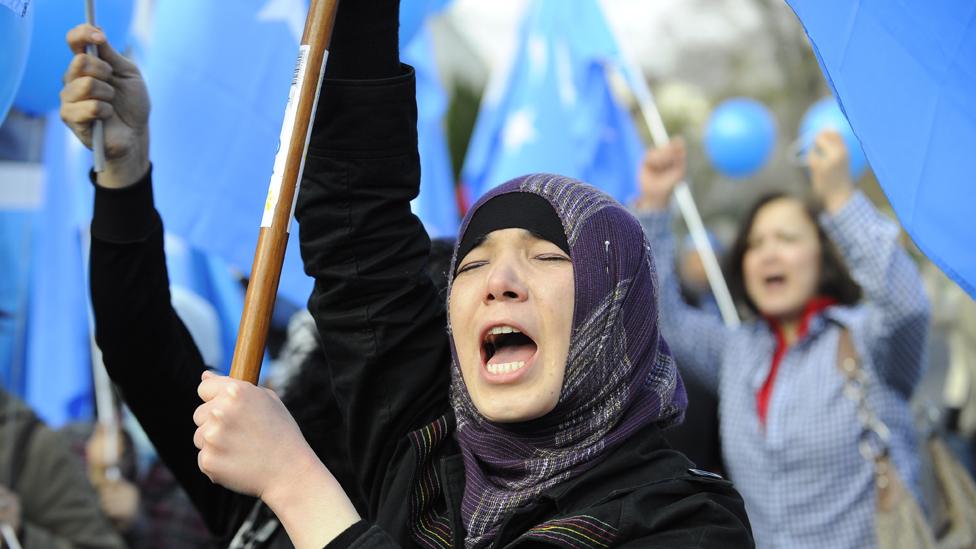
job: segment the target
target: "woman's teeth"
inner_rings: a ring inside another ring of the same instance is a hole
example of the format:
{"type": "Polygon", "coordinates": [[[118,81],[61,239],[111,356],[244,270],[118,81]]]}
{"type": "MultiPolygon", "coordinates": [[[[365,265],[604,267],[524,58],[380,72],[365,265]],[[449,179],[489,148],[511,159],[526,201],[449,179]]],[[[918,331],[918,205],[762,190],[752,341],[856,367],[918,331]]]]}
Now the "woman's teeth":
{"type": "Polygon", "coordinates": [[[489,335],[498,335],[512,333],[521,333],[519,329],[508,326],[496,326],[489,331],[489,335]]]}
{"type": "Polygon", "coordinates": [[[486,367],[490,374],[500,374],[514,372],[524,367],[525,363],[524,361],[519,361],[517,362],[512,362],[497,364],[487,364],[486,367]]]}

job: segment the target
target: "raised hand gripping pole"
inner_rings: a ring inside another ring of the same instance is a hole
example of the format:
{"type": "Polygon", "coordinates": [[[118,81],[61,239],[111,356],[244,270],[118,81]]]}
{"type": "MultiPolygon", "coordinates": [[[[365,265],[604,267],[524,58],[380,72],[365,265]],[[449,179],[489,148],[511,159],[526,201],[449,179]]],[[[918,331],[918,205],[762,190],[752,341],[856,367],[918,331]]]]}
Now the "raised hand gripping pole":
{"type": "Polygon", "coordinates": [[[328,49],[339,0],[311,0],[280,136],[280,146],[274,162],[274,167],[261,226],[230,373],[231,377],[257,384],[273,307],[276,295],[297,193],[297,185],[301,178],[307,147],[328,55],[328,49]]]}

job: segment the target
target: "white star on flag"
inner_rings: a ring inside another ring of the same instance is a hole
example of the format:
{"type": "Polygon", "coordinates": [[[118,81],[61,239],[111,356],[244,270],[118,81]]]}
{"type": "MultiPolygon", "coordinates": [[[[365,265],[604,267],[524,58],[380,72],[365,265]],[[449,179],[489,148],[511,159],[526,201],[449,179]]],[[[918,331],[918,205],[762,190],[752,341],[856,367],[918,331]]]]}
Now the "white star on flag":
{"type": "Polygon", "coordinates": [[[520,148],[526,144],[533,141],[537,138],[537,132],[535,126],[535,121],[536,113],[527,108],[513,112],[507,119],[503,132],[503,145],[506,151],[509,151],[520,148]]]}
{"type": "Polygon", "coordinates": [[[294,37],[296,44],[300,44],[304,29],[305,21],[307,10],[304,0],[268,0],[267,2],[257,15],[257,20],[267,22],[282,22],[286,24],[290,32],[294,37]]]}

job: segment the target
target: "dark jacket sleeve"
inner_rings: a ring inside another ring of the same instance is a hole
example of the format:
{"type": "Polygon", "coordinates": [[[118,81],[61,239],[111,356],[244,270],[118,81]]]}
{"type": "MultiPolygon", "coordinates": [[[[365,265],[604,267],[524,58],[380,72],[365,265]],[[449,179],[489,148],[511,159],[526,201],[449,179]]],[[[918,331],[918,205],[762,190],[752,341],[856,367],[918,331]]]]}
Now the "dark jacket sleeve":
{"type": "Polygon", "coordinates": [[[195,425],[192,420],[193,412],[201,403],[196,391],[205,365],[189,333],[171,306],[164,252],[162,222],[152,203],[151,171],[135,185],[119,190],[96,187],[94,211],[91,232],[90,281],[97,343],[102,352],[106,369],[156,448],[160,456],[186,491],[213,533],[221,538],[229,535],[253,501],[216,485],[200,472],[197,463],[197,451],[192,441],[195,425]]]}
{"type": "Polygon", "coordinates": [[[637,496],[638,502],[629,509],[652,510],[645,514],[623,520],[640,521],[651,532],[638,537],[631,538],[619,547],[632,549],[669,548],[682,548],[747,549],[755,547],[750,525],[740,495],[727,483],[702,483],[696,486],[693,480],[668,482],[654,491],[639,492],[637,496]],[[684,498],[676,498],[675,494],[688,493],[684,498]]]}
{"type": "Polygon", "coordinates": [[[338,404],[345,419],[344,433],[357,480],[369,505],[372,519],[384,495],[384,479],[398,442],[410,431],[423,426],[445,412],[448,406],[449,352],[445,330],[445,316],[433,283],[425,271],[430,242],[419,220],[411,212],[409,203],[419,192],[419,165],[413,71],[406,66],[402,75],[389,79],[361,81],[325,80],[308,151],[296,211],[306,272],[316,280],[308,306],[316,321],[331,372],[338,404]]]}

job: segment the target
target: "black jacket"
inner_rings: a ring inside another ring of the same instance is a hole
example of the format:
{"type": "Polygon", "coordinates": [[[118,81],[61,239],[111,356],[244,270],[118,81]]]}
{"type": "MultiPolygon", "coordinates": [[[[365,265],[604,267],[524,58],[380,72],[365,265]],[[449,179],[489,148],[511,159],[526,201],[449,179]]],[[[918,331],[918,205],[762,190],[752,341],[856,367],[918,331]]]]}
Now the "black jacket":
{"type": "MultiPolygon", "coordinates": [[[[417,195],[419,179],[413,73],[407,69],[400,77],[370,81],[327,81],[323,86],[296,210],[305,271],[316,280],[309,306],[317,324],[330,370],[334,395],[342,422],[332,428],[335,452],[322,461],[350,460],[353,474],[340,482],[365,505],[364,520],[346,531],[328,547],[463,547],[459,506],[464,484],[463,463],[455,441],[448,397],[450,357],[444,310],[425,268],[430,241],[408,204],[417,195]],[[445,535],[437,520],[450,522],[453,539],[445,535]]],[[[148,175],[142,183],[120,191],[98,190],[92,230],[92,288],[97,337],[107,368],[149,435],[216,533],[229,537],[254,501],[213,485],[197,470],[191,418],[203,361],[169,303],[160,221],[153,208],[148,175]]],[[[558,486],[507,519],[495,546],[609,547],[747,547],[753,544],[742,500],[729,482],[695,471],[682,455],[671,450],[653,427],[635,436],[581,476],[558,486]]]]}

